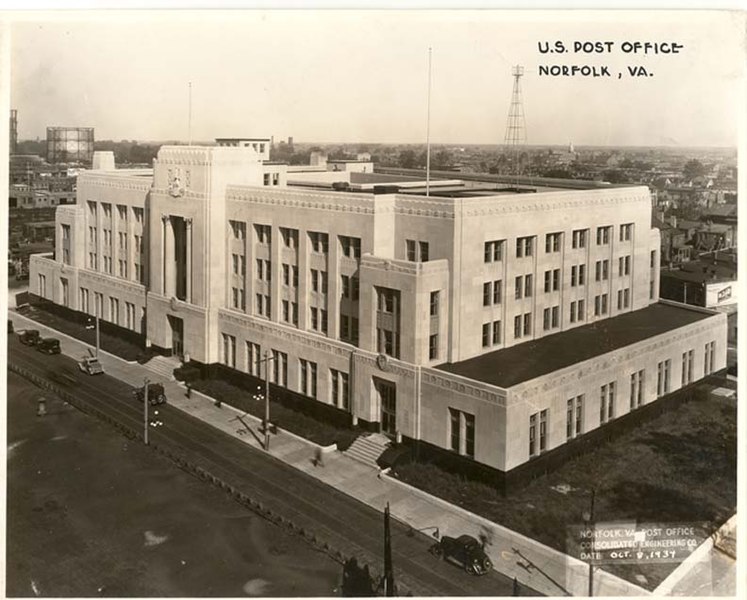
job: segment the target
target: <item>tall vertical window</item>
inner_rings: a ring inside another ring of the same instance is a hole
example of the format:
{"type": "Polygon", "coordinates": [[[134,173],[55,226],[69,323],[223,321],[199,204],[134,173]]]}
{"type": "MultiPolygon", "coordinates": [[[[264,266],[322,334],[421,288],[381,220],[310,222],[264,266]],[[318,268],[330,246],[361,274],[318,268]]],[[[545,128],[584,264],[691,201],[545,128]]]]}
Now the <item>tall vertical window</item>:
{"type": "Polygon", "coordinates": [[[274,349],[272,351],[272,382],[283,387],[287,387],[287,374],[288,358],[287,354],[274,349]]]}
{"type": "Polygon", "coordinates": [[[410,262],[427,262],[429,259],[429,243],[424,241],[410,240],[406,240],[406,259],[410,262]]]}
{"type": "Polygon", "coordinates": [[[232,237],[236,240],[241,240],[245,239],[246,235],[246,223],[231,220],[229,223],[231,229],[232,237]]]}
{"type": "Polygon", "coordinates": [[[236,338],[231,335],[223,333],[222,335],[223,343],[223,364],[235,369],[236,342],[236,338]]]}
{"type": "Polygon", "coordinates": [[[657,364],[657,397],[660,397],[670,392],[670,383],[671,361],[668,359],[657,364]]]}
{"type": "Polygon", "coordinates": [[[583,402],[584,396],[580,395],[567,400],[566,431],[566,436],[568,440],[572,439],[579,435],[583,432],[582,427],[583,402]]]}
{"type": "Polygon", "coordinates": [[[247,341],[245,344],[245,355],[246,361],[245,370],[250,374],[257,377],[261,376],[261,369],[262,363],[261,348],[259,344],[247,341]]]}
{"type": "Polygon", "coordinates": [[[305,395],[313,398],[317,398],[317,363],[303,359],[299,359],[300,387],[300,391],[305,395]]]}
{"type": "Polygon", "coordinates": [[[473,414],[467,413],[453,408],[449,408],[449,445],[451,450],[459,454],[470,458],[474,458],[475,452],[475,418],[473,414]]]}
{"type": "Polygon", "coordinates": [[[440,292],[438,291],[432,291],[430,294],[430,307],[429,311],[431,317],[438,316],[439,312],[440,292]]]}
{"type": "Polygon", "coordinates": [[[615,382],[611,382],[600,387],[600,424],[603,424],[614,418],[615,414],[615,391],[616,386],[615,382]]]}
{"type": "Polygon", "coordinates": [[[349,374],[333,369],[330,369],[330,392],[331,396],[330,400],[333,405],[344,410],[349,410],[350,406],[349,379],[349,374]]]}
{"type": "Polygon", "coordinates": [[[704,376],[710,375],[714,372],[715,358],[715,341],[712,341],[705,344],[704,351],[704,376]]]}
{"type": "Polygon", "coordinates": [[[632,222],[628,224],[624,224],[620,226],[620,230],[619,241],[630,241],[631,239],[633,226],[632,222]]]}
{"type": "Polygon", "coordinates": [[[438,358],[438,338],[439,338],[438,334],[433,334],[429,336],[429,359],[433,360],[438,358]]]}
{"type": "Polygon", "coordinates": [[[283,245],[287,248],[294,249],[298,247],[298,239],[299,233],[297,229],[293,229],[282,227],[279,230],[283,241],[283,245]]]}
{"type": "Polygon", "coordinates": [[[639,370],[639,371],[632,373],[630,377],[630,411],[642,405],[645,377],[645,370],[639,370]]]}

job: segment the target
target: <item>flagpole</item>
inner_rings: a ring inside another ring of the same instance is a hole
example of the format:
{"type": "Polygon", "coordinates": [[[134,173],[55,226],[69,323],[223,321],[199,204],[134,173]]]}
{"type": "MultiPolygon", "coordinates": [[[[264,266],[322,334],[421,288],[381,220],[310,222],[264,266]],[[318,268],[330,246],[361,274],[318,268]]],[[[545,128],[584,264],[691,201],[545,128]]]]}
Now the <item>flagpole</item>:
{"type": "Polygon", "coordinates": [[[430,121],[431,99],[431,76],[432,54],[432,48],[428,47],[428,86],[427,107],[427,111],[426,154],[426,195],[428,198],[430,191],[430,121]]]}
{"type": "Polygon", "coordinates": [[[192,144],[192,135],[191,131],[192,115],[192,85],[191,80],[188,84],[188,145],[191,146],[192,144]]]}

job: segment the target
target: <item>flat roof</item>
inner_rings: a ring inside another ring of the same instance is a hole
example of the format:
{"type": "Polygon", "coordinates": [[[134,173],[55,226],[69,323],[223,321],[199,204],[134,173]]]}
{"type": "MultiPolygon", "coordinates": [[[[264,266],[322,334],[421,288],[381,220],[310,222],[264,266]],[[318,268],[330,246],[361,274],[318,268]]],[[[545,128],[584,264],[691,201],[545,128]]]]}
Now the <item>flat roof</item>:
{"type": "Polygon", "coordinates": [[[437,369],[500,387],[507,388],[619,349],[709,317],[709,314],[688,308],[668,304],[656,303],[642,309],[610,318],[507,348],[492,352],[463,361],[438,365],[437,369]]]}

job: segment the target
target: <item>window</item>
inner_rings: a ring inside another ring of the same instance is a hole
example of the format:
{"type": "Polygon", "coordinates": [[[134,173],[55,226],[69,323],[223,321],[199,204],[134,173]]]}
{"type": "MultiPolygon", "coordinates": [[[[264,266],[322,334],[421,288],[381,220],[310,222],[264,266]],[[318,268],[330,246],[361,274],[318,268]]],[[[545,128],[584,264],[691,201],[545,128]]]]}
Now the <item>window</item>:
{"type": "Polygon", "coordinates": [[[578,266],[578,285],[581,286],[585,284],[585,270],[586,264],[582,264],[578,266]]]}
{"type": "Polygon", "coordinates": [[[615,414],[615,389],[616,385],[614,381],[601,386],[600,391],[600,425],[605,423],[614,418],[615,414]]]}
{"type": "Polygon", "coordinates": [[[245,310],[245,294],[243,288],[232,287],[232,307],[241,310],[245,310]]]}
{"type": "Polygon", "coordinates": [[[650,269],[654,269],[656,265],[656,250],[652,250],[650,253],[650,269]]]}
{"type": "Polygon", "coordinates": [[[595,316],[607,314],[608,308],[608,294],[602,294],[595,296],[595,301],[594,312],[595,316]]]}
{"type": "Polygon", "coordinates": [[[303,359],[299,359],[300,389],[299,391],[305,395],[313,398],[317,398],[317,364],[313,362],[303,359]]]}
{"type": "Polygon", "coordinates": [[[571,323],[574,323],[576,320],[577,301],[572,301],[570,304],[570,312],[569,319],[571,323]]]}
{"type": "Polygon", "coordinates": [[[256,296],[256,314],[267,317],[268,319],[271,317],[271,313],[270,296],[259,293],[256,296]]]}
{"type": "Polygon", "coordinates": [[[399,347],[400,337],[398,332],[394,332],[383,328],[377,328],[377,346],[379,353],[381,353],[395,358],[399,358],[399,347]]]}
{"type": "Polygon", "coordinates": [[[290,284],[290,265],[283,263],[282,266],[282,271],[283,285],[285,286],[289,286],[290,284]]]}
{"type": "Polygon", "coordinates": [[[144,212],[142,208],[137,207],[133,207],[133,212],[136,223],[141,224],[143,223],[143,218],[144,212]]]}
{"type": "Polygon", "coordinates": [[[356,237],[339,236],[343,256],[356,259],[360,259],[361,255],[361,239],[356,237]]]}
{"type": "Polygon", "coordinates": [[[500,304],[502,296],[502,280],[498,280],[493,282],[493,304],[500,304]]]}
{"type": "Polygon", "coordinates": [[[135,306],[133,303],[125,302],[126,316],[126,320],[125,325],[128,329],[132,330],[136,330],[135,321],[135,306]]]}
{"type": "Polygon", "coordinates": [[[236,240],[244,240],[246,232],[246,224],[242,222],[239,222],[231,220],[229,224],[231,228],[233,238],[236,240]]]}
{"type": "Polygon", "coordinates": [[[631,374],[630,379],[630,409],[631,411],[641,406],[643,397],[645,370],[641,370],[631,374]]]}
{"type": "Polygon", "coordinates": [[[595,280],[597,281],[608,280],[609,272],[609,260],[601,260],[595,262],[595,280]]]}
{"type": "Polygon", "coordinates": [[[292,277],[292,286],[297,288],[298,286],[298,267],[294,265],[294,266],[291,267],[292,277]]]}
{"type": "Polygon", "coordinates": [[[618,274],[620,277],[630,275],[630,255],[624,256],[619,257],[618,262],[618,274]]]}
{"type": "Polygon", "coordinates": [[[585,319],[585,300],[581,299],[577,301],[577,321],[584,321],[585,319]]]}
{"type": "Polygon", "coordinates": [[[483,306],[487,306],[491,305],[492,301],[492,282],[485,282],[483,285],[483,306]]]}
{"type": "Polygon", "coordinates": [[[669,393],[670,385],[671,360],[670,359],[663,361],[659,362],[657,366],[657,398],[669,393]]]}
{"type": "Polygon", "coordinates": [[[311,284],[312,292],[320,292],[320,272],[315,269],[311,269],[310,273],[311,275],[311,284]]]}
{"type": "Polygon", "coordinates": [[[567,400],[566,437],[568,440],[572,439],[579,435],[583,432],[582,428],[583,402],[584,396],[580,395],[567,400]]]}
{"type": "Polygon", "coordinates": [[[544,289],[545,293],[552,291],[558,291],[560,282],[560,269],[554,269],[545,271],[544,276],[544,289]]]}
{"type": "Polygon", "coordinates": [[[432,334],[429,338],[429,360],[438,359],[438,334],[432,334]]]}
{"type": "Polygon", "coordinates": [[[438,291],[432,291],[430,294],[430,308],[429,313],[431,317],[438,316],[439,312],[440,292],[438,291]]]}
{"type": "Polygon", "coordinates": [[[290,304],[288,300],[282,300],[281,304],[282,318],[283,322],[290,323],[290,304]]]}
{"type": "Polygon", "coordinates": [[[293,229],[282,227],[279,228],[281,237],[283,241],[283,245],[287,248],[292,249],[296,249],[298,246],[298,238],[299,234],[297,229],[293,229]]]}
{"type": "Polygon", "coordinates": [[[533,254],[533,243],[534,237],[521,237],[516,239],[516,258],[531,257],[533,254]]]}
{"type": "Polygon", "coordinates": [[[546,235],[545,240],[545,253],[554,253],[560,251],[561,239],[562,233],[552,233],[546,235]]]}
{"type": "Polygon", "coordinates": [[[269,245],[271,242],[271,225],[255,224],[254,226],[255,228],[257,243],[265,245],[269,245]]]}
{"type": "Polygon", "coordinates": [[[712,341],[705,344],[704,351],[704,376],[710,375],[714,372],[715,356],[715,341],[712,341]]]}
{"type": "Polygon", "coordinates": [[[319,309],[316,307],[310,307],[310,325],[312,330],[318,331],[320,327],[319,314],[319,309]]]}
{"type": "Polygon", "coordinates": [[[521,317],[522,316],[518,315],[514,317],[514,338],[517,339],[521,337],[521,317]]]}
{"type": "Polygon", "coordinates": [[[531,334],[531,313],[527,313],[525,314],[516,316],[514,320],[514,338],[520,338],[531,334]]]}
{"type": "Polygon", "coordinates": [[[261,368],[262,362],[261,349],[259,345],[248,341],[245,342],[246,358],[246,365],[245,370],[252,375],[259,377],[261,376],[261,368]]]}
{"type": "Polygon", "coordinates": [[[413,262],[427,262],[429,259],[429,246],[428,242],[411,240],[406,240],[406,256],[408,261],[413,262]]]}
{"type": "Polygon", "coordinates": [[[596,233],[596,241],[597,245],[605,245],[609,244],[610,236],[611,226],[604,226],[602,227],[598,227],[596,233]]]}
{"type": "Polygon", "coordinates": [[[232,270],[234,274],[238,275],[239,271],[239,255],[234,253],[233,255],[232,253],[232,270]]]}
{"type": "Polygon", "coordinates": [[[501,337],[501,321],[494,321],[492,325],[492,343],[495,345],[500,343],[501,337]]]}
{"type": "Polygon", "coordinates": [[[475,452],[475,419],[474,415],[455,409],[449,407],[449,418],[450,430],[449,437],[451,450],[461,455],[474,458],[475,452]]]}
{"type": "Polygon", "coordinates": [[[309,232],[308,234],[312,249],[312,252],[325,254],[328,253],[328,234],[319,232],[309,232]]]}
{"type": "Polygon", "coordinates": [[[620,226],[619,241],[630,241],[631,239],[633,224],[629,223],[630,224],[624,224],[620,226]]]}
{"type": "Polygon", "coordinates": [[[330,369],[331,385],[330,384],[331,399],[331,403],[335,406],[344,410],[349,410],[350,405],[349,376],[348,374],[334,369],[330,369]]]}
{"type": "Polygon", "coordinates": [[[531,334],[531,313],[526,313],[523,317],[523,333],[525,336],[531,334]]]}
{"type": "Polygon", "coordinates": [[[484,323],[482,326],[482,347],[490,347],[490,327],[491,327],[490,323],[484,323]]]}
{"type": "Polygon", "coordinates": [[[288,359],[287,354],[274,349],[272,351],[272,382],[283,387],[287,387],[287,371],[288,359]]]}
{"type": "Polygon", "coordinates": [[[547,410],[541,410],[540,413],[540,417],[539,421],[540,425],[539,430],[539,449],[540,453],[544,452],[547,448],[547,410]]]}
{"type": "Polygon", "coordinates": [[[535,413],[530,416],[529,435],[529,453],[530,457],[534,456],[538,454],[536,444],[537,424],[539,413],[535,413]]]}
{"type": "Polygon", "coordinates": [[[395,312],[395,309],[398,309],[399,301],[399,291],[387,288],[377,288],[378,295],[377,300],[378,300],[377,305],[379,311],[390,314],[395,312]]]}
{"type": "Polygon", "coordinates": [[[235,369],[235,367],[236,337],[224,333],[222,334],[223,344],[223,364],[235,369]]]}
{"type": "Polygon", "coordinates": [[[533,276],[530,274],[523,276],[517,276],[515,279],[515,298],[520,299],[523,297],[532,297],[532,282],[533,276]]]}
{"type": "Polygon", "coordinates": [[[581,230],[574,230],[572,234],[572,248],[577,249],[586,248],[586,242],[587,232],[586,228],[581,230]]]}
{"type": "Polygon", "coordinates": [[[260,259],[256,259],[257,273],[257,279],[264,281],[271,282],[271,262],[268,260],[260,259]]]}
{"type": "Polygon", "coordinates": [[[496,240],[492,241],[488,241],[484,243],[484,263],[498,262],[502,261],[504,240],[496,240]]]}
{"type": "Polygon", "coordinates": [[[80,311],[84,313],[90,313],[89,308],[89,290],[81,287],[80,290],[80,311]]]}
{"type": "Polygon", "coordinates": [[[550,329],[557,328],[559,325],[559,306],[555,306],[553,307],[545,308],[543,312],[543,329],[546,331],[550,329]]]}

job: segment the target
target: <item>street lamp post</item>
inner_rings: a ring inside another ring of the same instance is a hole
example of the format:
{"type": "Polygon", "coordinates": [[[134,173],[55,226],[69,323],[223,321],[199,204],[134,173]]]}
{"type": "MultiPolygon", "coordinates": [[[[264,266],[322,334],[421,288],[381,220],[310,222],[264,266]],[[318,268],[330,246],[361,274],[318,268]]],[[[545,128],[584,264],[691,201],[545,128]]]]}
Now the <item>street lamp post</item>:
{"type": "Polygon", "coordinates": [[[591,494],[589,511],[584,511],[582,516],[587,524],[588,523],[591,529],[591,539],[589,556],[588,575],[588,596],[592,598],[594,587],[594,568],[593,564],[595,547],[594,546],[594,517],[595,495],[595,489],[591,488],[591,494]]]}
{"type": "Polygon", "coordinates": [[[148,378],[144,378],[144,396],[143,400],[144,408],[144,441],[145,445],[149,445],[148,433],[148,408],[149,400],[148,396],[149,386],[150,382],[148,378]]]}
{"type": "Polygon", "coordinates": [[[99,358],[100,339],[99,316],[99,312],[97,307],[95,320],[96,346],[95,348],[96,352],[96,358],[99,358]]]}
{"type": "Polygon", "coordinates": [[[269,452],[270,440],[270,430],[269,432],[270,419],[269,382],[270,384],[269,375],[269,364],[275,357],[271,355],[269,351],[265,350],[264,357],[260,362],[264,362],[265,366],[265,410],[263,426],[264,428],[264,449],[269,452]]]}

